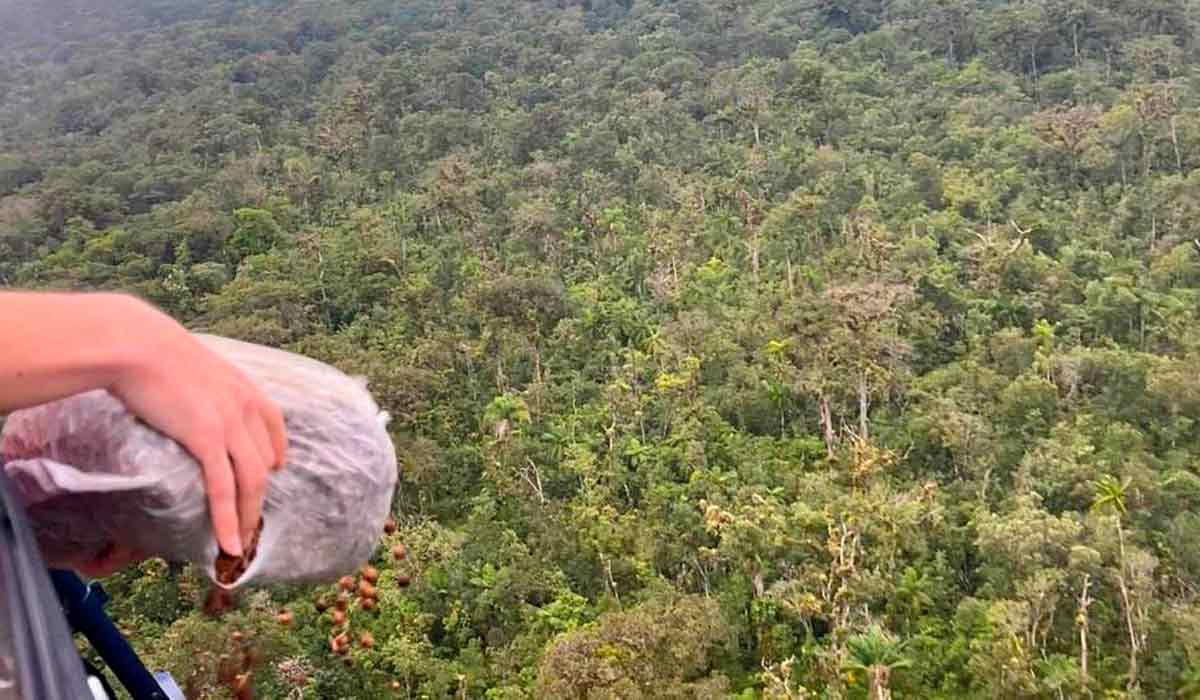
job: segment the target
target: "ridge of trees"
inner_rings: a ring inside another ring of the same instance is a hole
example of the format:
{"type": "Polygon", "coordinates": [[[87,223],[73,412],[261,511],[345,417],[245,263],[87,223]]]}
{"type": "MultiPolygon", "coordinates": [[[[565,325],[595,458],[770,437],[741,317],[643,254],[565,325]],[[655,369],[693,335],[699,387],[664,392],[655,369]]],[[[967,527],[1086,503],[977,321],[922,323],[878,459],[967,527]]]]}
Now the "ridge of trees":
{"type": "Polygon", "coordinates": [[[111,1],[105,2],[0,3],[0,279],[5,285],[135,291],[199,329],[296,350],[364,375],[388,412],[404,471],[395,509],[407,559],[379,552],[379,609],[351,612],[352,652],[331,654],[329,617],[313,607],[332,592],[291,586],[257,591],[220,620],[204,616],[200,575],[152,561],[112,579],[115,612],[153,662],[183,678],[194,697],[227,697],[232,632],[254,635],[259,664],[240,680],[264,697],[645,698],[1170,698],[1200,694],[1199,472],[1200,128],[1196,5],[1186,0],[718,0],[111,1]]]}

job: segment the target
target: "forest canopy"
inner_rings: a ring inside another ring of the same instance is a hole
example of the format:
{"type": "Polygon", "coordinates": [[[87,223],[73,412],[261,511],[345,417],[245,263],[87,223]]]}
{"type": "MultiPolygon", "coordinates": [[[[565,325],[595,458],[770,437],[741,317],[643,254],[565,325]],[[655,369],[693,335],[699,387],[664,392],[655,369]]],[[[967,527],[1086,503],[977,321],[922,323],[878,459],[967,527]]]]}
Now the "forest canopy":
{"type": "Polygon", "coordinates": [[[219,620],[205,615],[200,574],[155,560],[110,579],[113,613],[151,665],[168,668],[198,698],[229,697],[239,683],[268,698],[943,698],[1174,698],[1200,695],[1200,328],[1200,77],[1196,70],[1200,14],[1193,0],[151,0],[0,2],[0,283],[16,288],[120,289],[151,300],[193,328],[294,350],[365,376],[391,420],[403,475],[394,510],[398,525],[374,561],[378,606],[340,611],[333,587],[255,590],[219,620]],[[249,673],[229,672],[250,637],[258,660],[249,673]]]}

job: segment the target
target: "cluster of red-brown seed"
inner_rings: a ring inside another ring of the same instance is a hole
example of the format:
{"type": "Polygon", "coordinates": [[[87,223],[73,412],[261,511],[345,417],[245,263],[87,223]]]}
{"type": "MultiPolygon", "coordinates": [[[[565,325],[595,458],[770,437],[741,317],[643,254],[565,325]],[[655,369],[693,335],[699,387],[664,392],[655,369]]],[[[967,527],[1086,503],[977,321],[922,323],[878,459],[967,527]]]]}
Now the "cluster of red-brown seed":
{"type": "Polygon", "coordinates": [[[217,673],[218,681],[231,690],[236,700],[253,700],[252,677],[259,660],[255,645],[251,636],[239,631],[234,631],[231,635],[232,647],[230,651],[221,655],[218,660],[217,673]]]}
{"type": "MultiPolygon", "coordinates": [[[[355,640],[361,649],[373,649],[376,641],[370,631],[361,631],[354,640],[351,628],[351,617],[357,610],[371,615],[379,611],[379,569],[369,564],[362,567],[356,576],[347,575],[340,578],[331,591],[320,592],[314,600],[314,608],[331,623],[329,647],[331,653],[342,658],[345,666],[353,666],[353,659],[349,653],[355,640]]],[[[253,670],[258,660],[253,643],[245,633],[235,630],[231,636],[233,651],[219,657],[218,680],[231,690],[237,700],[251,700],[253,670]]],[[[253,544],[246,556],[236,560],[222,556],[217,563],[218,580],[228,584],[237,579],[253,557],[253,544]]],[[[205,607],[210,614],[219,615],[234,606],[234,594],[215,585],[210,591],[205,607]]],[[[293,611],[282,609],[275,615],[277,624],[289,628],[296,620],[293,611]]],[[[397,543],[391,549],[391,555],[397,563],[404,561],[408,553],[405,544],[397,543]]],[[[404,588],[410,585],[411,577],[400,572],[395,578],[397,586],[404,588]]],[[[389,517],[384,528],[386,535],[396,534],[397,524],[389,517]]],[[[401,685],[397,681],[392,684],[394,690],[401,685]]]]}
{"type": "MultiPolygon", "coordinates": [[[[360,569],[357,576],[344,575],[336,584],[336,593],[321,593],[314,602],[317,612],[323,615],[327,614],[332,627],[329,645],[331,653],[342,657],[347,666],[353,665],[353,660],[349,653],[353,643],[351,617],[355,612],[374,613],[379,610],[379,584],[380,573],[376,567],[368,564],[360,569]]],[[[372,649],[376,642],[370,632],[364,631],[357,635],[357,643],[360,648],[372,649]]],[[[407,558],[407,548],[402,544],[396,544],[391,551],[393,558],[398,562],[407,558]]],[[[396,584],[401,587],[407,587],[411,581],[409,576],[403,574],[396,576],[396,584]]],[[[396,530],[395,522],[389,519],[385,526],[385,534],[394,534],[396,530]]]]}

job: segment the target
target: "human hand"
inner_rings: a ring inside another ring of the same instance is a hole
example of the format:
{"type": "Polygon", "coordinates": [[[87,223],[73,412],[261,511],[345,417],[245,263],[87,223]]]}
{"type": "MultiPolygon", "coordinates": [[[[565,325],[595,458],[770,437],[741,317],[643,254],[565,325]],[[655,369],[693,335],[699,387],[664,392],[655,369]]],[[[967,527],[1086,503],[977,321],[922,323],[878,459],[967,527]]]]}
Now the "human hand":
{"type": "Polygon", "coordinates": [[[235,367],[203,345],[174,320],[146,304],[134,301],[138,318],[135,337],[108,390],[144,422],[180,443],[202,465],[215,535],[220,548],[232,556],[240,556],[259,525],[268,472],[284,466],[287,440],[282,412],[235,367]]]}

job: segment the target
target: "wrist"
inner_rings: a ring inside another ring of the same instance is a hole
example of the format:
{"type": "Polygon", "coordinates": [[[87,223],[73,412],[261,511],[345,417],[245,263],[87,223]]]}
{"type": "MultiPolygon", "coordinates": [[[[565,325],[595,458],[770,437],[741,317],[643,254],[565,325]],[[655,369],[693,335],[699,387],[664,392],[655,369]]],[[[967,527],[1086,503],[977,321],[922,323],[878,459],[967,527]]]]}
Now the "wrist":
{"type": "Polygon", "coordinates": [[[163,353],[156,347],[161,343],[166,317],[149,304],[134,296],[117,293],[98,293],[93,301],[96,306],[92,317],[98,321],[97,336],[99,343],[96,355],[105,388],[112,393],[119,395],[125,385],[148,372],[163,353]]]}

